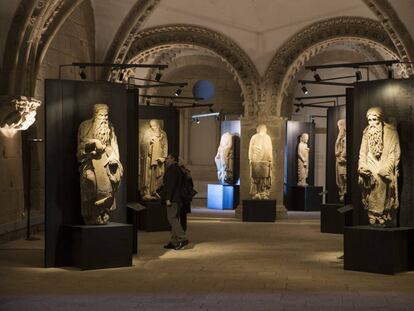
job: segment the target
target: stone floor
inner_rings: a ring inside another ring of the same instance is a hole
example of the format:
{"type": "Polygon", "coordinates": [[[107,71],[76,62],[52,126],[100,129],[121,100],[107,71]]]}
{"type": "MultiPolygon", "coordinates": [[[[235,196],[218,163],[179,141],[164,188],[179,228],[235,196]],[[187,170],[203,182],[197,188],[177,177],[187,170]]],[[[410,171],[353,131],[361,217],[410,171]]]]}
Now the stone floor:
{"type": "Polygon", "coordinates": [[[414,272],[404,273],[393,276],[344,271],[342,261],[337,259],[342,253],[342,235],[320,234],[318,213],[290,213],[289,219],[270,223],[243,223],[233,217],[233,211],[220,212],[196,209],[190,218],[188,236],[191,242],[187,249],[179,251],[164,250],[162,246],[168,239],[168,232],[139,233],[140,252],[134,258],[132,267],[87,271],[83,271],[73,268],[42,268],[43,258],[43,241],[31,242],[21,240],[0,245],[0,310],[187,310],[408,310],[414,310],[414,272]]]}

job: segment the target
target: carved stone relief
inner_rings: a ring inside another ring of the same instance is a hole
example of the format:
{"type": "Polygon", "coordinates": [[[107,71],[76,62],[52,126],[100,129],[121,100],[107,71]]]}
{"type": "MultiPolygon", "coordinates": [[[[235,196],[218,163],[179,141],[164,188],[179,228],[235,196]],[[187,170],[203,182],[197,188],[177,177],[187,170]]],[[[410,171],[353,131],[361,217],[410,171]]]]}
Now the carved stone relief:
{"type": "Polygon", "coordinates": [[[234,171],[233,173],[234,165],[234,152],[233,135],[227,132],[222,135],[216,156],[215,157],[215,163],[216,165],[218,178],[221,184],[233,184],[234,180],[234,171]]]}
{"type": "Polygon", "coordinates": [[[359,153],[358,172],[359,177],[358,181],[362,194],[362,202],[364,207],[367,211],[370,224],[374,226],[387,227],[395,227],[397,224],[397,211],[399,207],[398,188],[398,184],[400,152],[399,136],[396,127],[383,121],[383,110],[379,107],[373,107],[368,110],[366,114],[368,126],[364,129],[359,153]]]}
{"type": "Polygon", "coordinates": [[[309,168],[309,154],[310,148],[309,148],[307,143],[308,143],[309,136],[307,133],[303,133],[300,137],[300,141],[298,145],[297,154],[298,160],[297,158],[298,180],[297,185],[300,186],[308,186],[307,180],[308,176],[309,168]]]}
{"type": "Polygon", "coordinates": [[[335,144],[336,169],[336,182],[338,189],[339,198],[340,202],[344,202],[344,196],[346,193],[347,187],[346,183],[347,181],[347,177],[346,175],[347,171],[346,167],[347,163],[346,150],[346,119],[341,119],[337,121],[338,131],[338,135],[335,144]]]}

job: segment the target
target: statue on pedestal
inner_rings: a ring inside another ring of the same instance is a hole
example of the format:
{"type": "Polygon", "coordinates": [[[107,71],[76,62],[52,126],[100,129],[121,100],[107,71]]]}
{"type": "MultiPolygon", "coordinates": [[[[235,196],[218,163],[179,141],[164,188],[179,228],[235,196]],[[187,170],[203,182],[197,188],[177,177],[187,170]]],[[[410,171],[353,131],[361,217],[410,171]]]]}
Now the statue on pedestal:
{"type": "Polygon", "coordinates": [[[300,186],[308,186],[308,184],[306,180],[308,178],[309,164],[309,152],[310,148],[308,146],[309,135],[307,133],[303,133],[300,137],[300,141],[298,145],[297,156],[298,154],[298,181],[297,185],[300,186]]]}
{"type": "Polygon", "coordinates": [[[218,178],[221,184],[232,184],[234,180],[233,164],[234,158],[234,154],[233,137],[234,136],[227,132],[222,135],[216,156],[215,157],[215,163],[217,168],[217,172],[218,178]]]}
{"type": "Polygon", "coordinates": [[[160,122],[157,120],[153,119],[149,121],[149,126],[143,134],[140,143],[140,192],[143,200],[146,201],[156,200],[160,199],[160,195],[156,191],[162,186],[165,169],[165,160],[168,154],[168,144],[166,132],[161,129],[160,122]]]}
{"type": "Polygon", "coordinates": [[[366,114],[368,126],[364,129],[360,148],[358,165],[359,183],[362,193],[362,203],[367,211],[370,224],[374,226],[385,227],[396,227],[397,223],[397,211],[399,207],[398,190],[398,184],[400,153],[399,135],[395,127],[383,121],[383,110],[379,107],[373,107],[368,110],[366,114]]]}
{"type": "Polygon", "coordinates": [[[346,173],[347,175],[347,171],[346,164],[347,166],[346,151],[346,119],[341,119],[337,121],[338,130],[339,130],[335,145],[336,169],[336,182],[338,189],[339,198],[340,202],[344,202],[344,196],[346,192],[347,188],[346,189],[347,178],[346,173]]]}
{"type": "Polygon", "coordinates": [[[115,194],[119,187],[123,173],[123,169],[120,159],[117,139],[113,125],[108,120],[108,113],[109,109],[106,104],[94,104],[94,118],[85,121],[80,124],[78,131],[78,143],[77,158],[80,165],[81,207],[81,211],[85,224],[89,225],[102,224],[108,223],[110,216],[110,212],[116,209],[116,205],[115,194]]]}
{"type": "Polygon", "coordinates": [[[268,199],[270,194],[270,190],[272,182],[272,171],[273,157],[272,142],[270,137],[267,133],[267,127],[263,124],[259,124],[256,129],[257,133],[251,137],[249,147],[249,156],[248,156],[250,168],[250,193],[253,199],[268,199]]]}

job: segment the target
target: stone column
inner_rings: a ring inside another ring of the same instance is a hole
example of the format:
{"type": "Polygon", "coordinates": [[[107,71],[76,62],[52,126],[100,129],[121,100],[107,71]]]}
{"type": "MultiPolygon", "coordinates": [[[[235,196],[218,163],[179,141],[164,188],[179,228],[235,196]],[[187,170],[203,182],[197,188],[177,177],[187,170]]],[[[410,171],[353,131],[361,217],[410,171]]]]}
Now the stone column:
{"type": "Polygon", "coordinates": [[[240,202],[236,212],[236,217],[241,218],[242,214],[242,202],[246,199],[251,199],[251,195],[249,194],[250,186],[250,170],[248,158],[248,152],[250,139],[256,132],[257,125],[261,124],[265,124],[267,128],[267,134],[271,137],[273,149],[272,187],[271,187],[269,199],[276,199],[276,207],[275,205],[277,219],[287,218],[287,211],[284,205],[283,199],[284,195],[284,154],[285,146],[286,124],[286,118],[269,116],[255,119],[249,118],[242,118],[241,123],[241,134],[240,157],[240,202]]]}

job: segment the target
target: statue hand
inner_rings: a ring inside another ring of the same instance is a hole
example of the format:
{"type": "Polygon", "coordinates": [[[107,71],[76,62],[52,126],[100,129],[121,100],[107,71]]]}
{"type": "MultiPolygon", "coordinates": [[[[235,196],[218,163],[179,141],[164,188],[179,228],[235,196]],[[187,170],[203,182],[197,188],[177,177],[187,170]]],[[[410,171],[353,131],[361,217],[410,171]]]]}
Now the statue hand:
{"type": "Polygon", "coordinates": [[[358,173],[362,176],[366,177],[370,177],[372,174],[373,173],[369,170],[365,168],[361,167],[358,169],[358,173]]]}
{"type": "Polygon", "coordinates": [[[105,147],[99,140],[95,140],[95,146],[97,150],[104,150],[105,148],[105,147]]]}

